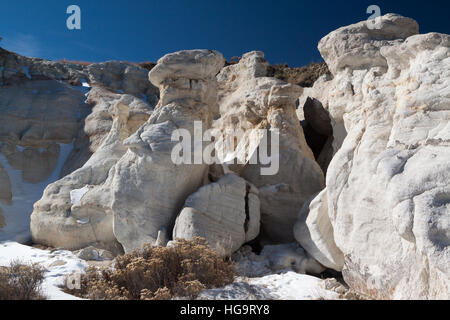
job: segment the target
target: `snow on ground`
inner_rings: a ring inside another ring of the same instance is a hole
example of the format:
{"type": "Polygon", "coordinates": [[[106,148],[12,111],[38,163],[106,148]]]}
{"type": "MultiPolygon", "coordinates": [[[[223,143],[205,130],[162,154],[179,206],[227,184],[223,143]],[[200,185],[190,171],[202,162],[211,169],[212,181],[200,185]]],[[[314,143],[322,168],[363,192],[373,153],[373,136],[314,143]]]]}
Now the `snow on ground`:
{"type": "Polygon", "coordinates": [[[77,274],[84,272],[87,266],[86,262],[76,257],[72,252],[63,250],[51,251],[42,250],[28,246],[20,244],[16,242],[5,241],[0,243],[0,266],[9,266],[11,261],[18,260],[23,263],[39,263],[47,270],[42,287],[44,295],[49,299],[56,300],[70,300],[79,298],[65,293],[58,287],[64,283],[66,275],[77,274]]]}
{"type": "Polygon", "coordinates": [[[13,169],[4,155],[0,153],[0,163],[7,172],[11,183],[12,195],[12,202],[10,205],[0,204],[6,224],[4,228],[0,229],[0,241],[10,240],[24,243],[30,239],[30,216],[33,210],[33,206],[42,196],[44,189],[50,184],[59,179],[59,175],[64,164],[73,148],[73,143],[69,144],[60,144],[60,151],[57,165],[50,176],[46,180],[34,184],[23,181],[21,170],[17,170],[13,169]]]}
{"type": "Polygon", "coordinates": [[[314,300],[321,299],[332,300],[339,299],[339,295],[335,291],[326,290],[323,284],[323,280],[319,278],[290,271],[285,273],[273,274],[257,278],[237,278],[234,283],[222,288],[206,290],[197,298],[201,300],[314,300]]]}
{"type": "Polygon", "coordinates": [[[338,299],[338,294],[332,291],[326,290],[322,287],[323,280],[319,278],[307,275],[295,273],[296,272],[286,272],[288,273],[270,275],[260,278],[249,279],[249,284],[261,287],[266,288],[275,299],[288,300],[302,300],[325,299],[338,299]]]}
{"type": "Polygon", "coordinates": [[[233,283],[222,288],[207,290],[202,293],[198,298],[202,300],[304,300],[327,299],[339,299],[339,294],[334,291],[325,290],[325,281],[319,278],[303,274],[307,271],[314,271],[317,273],[321,271],[298,244],[290,244],[265,246],[260,255],[255,254],[249,246],[244,246],[232,256],[237,273],[242,276],[236,278],[233,283]]]}

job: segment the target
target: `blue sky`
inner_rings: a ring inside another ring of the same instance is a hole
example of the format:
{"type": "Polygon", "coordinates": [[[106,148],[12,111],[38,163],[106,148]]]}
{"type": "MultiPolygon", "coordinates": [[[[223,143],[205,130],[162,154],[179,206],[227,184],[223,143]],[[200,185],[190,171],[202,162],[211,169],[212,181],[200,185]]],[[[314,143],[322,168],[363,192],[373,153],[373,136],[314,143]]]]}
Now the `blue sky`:
{"type": "Polygon", "coordinates": [[[46,0],[0,0],[0,37],[4,38],[0,45],[8,49],[25,55],[53,59],[65,59],[97,62],[109,60],[144,61],[155,61],[165,54],[183,49],[205,48],[219,50],[227,59],[254,50],[263,50],[271,63],[287,63],[294,67],[321,60],[316,44],[325,35],[336,28],[369,18],[366,10],[369,5],[375,4],[379,6],[382,14],[393,12],[414,18],[419,22],[421,34],[432,31],[450,33],[450,1],[405,1],[363,1],[275,0],[161,0],[46,0]],[[66,8],[73,3],[81,7],[81,30],[68,30],[66,26],[66,8]]]}

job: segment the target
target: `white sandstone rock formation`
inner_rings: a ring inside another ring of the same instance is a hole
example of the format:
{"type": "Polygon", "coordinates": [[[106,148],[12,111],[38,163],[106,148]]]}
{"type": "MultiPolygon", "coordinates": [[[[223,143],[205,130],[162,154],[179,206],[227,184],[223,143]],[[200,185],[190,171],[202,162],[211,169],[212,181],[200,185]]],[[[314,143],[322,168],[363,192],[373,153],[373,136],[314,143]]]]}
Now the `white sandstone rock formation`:
{"type": "Polygon", "coordinates": [[[33,209],[33,205],[42,195],[42,191],[47,185],[60,177],[62,167],[73,147],[72,142],[77,135],[82,117],[87,114],[89,106],[84,103],[85,97],[79,90],[67,84],[53,80],[36,80],[8,86],[0,86],[0,205],[2,209],[6,226],[0,230],[0,240],[9,240],[26,241],[30,240],[29,223],[30,215],[33,209]]]}
{"type": "Polygon", "coordinates": [[[128,150],[114,168],[114,176],[111,187],[113,195],[112,200],[114,235],[127,252],[140,247],[145,243],[155,243],[160,232],[169,233],[187,197],[198,190],[208,169],[207,164],[174,164],[170,155],[178,142],[171,141],[171,137],[175,130],[180,129],[188,130],[193,138],[194,134],[194,121],[201,121],[204,129],[209,128],[213,117],[212,113],[217,97],[215,76],[225,63],[221,53],[209,50],[191,50],[169,54],[161,58],[149,74],[150,82],[160,87],[160,101],[148,121],[129,138],[124,142],[128,150]]]}
{"type": "MultiPolygon", "coordinates": [[[[295,102],[302,92],[302,88],[274,78],[266,77],[268,64],[262,52],[252,52],[243,56],[238,64],[225,67],[217,77],[219,85],[219,103],[221,117],[214,123],[214,127],[227,135],[227,130],[242,130],[247,132],[252,129],[268,129],[271,134],[275,134],[275,130],[279,130],[279,154],[274,151],[273,155],[279,158],[279,170],[271,175],[263,175],[260,169],[268,166],[261,164],[250,164],[249,159],[256,153],[261,142],[261,136],[248,134],[242,136],[238,142],[238,152],[232,156],[239,159],[242,164],[229,167],[245,179],[259,188],[261,207],[261,215],[262,233],[265,239],[270,242],[282,242],[286,243],[294,241],[292,227],[303,204],[314,194],[324,188],[324,179],[323,174],[305,140],[302,129],[295,113],[295,102]]],[[[220,152],[221,146],[215,145],[220,152]]],[[[270,147],[270,136],[267,143],[270,147]]]]}
{"type": "Polygon", "coordinates": [[[366,21],[336,30],[320,41],[319,48],[335,78],[327,83],[327,108],[335,123],[342,123],[347,134],[328,169],[325,191],[311,202],[309,216],[305,221],[309,234],[305,235],[302,227],[296,226],[297,240],[319,261],[338,270],[342,267],[344,279],[351,288],[378,299],[449,299],[450,295],[450,84],[450,35],[434,33],[416,35],[418,28],[416,21],[396,15],[389,14],[381,17],[380,29],[368,30],[366,21]]]}
{"type": "Polygon", "coordinates": [[[294,234],[296,239],[302,246],[308,252],[324,266],[338,271],[342,270],[344,262],[344,257],[341,251],[335,244],[333,230],[328,213],[327,199],[326,198],[327,194],[326,189],[305,204],[301,211],[297,222],[294,227],[294,234]]]}
{"type": "MultiPolygon", "coordinates": [[[[116,253],[121,251],[121,247],[117,242],[113,232],[113,215],[111,209],[111,193],[112,169],[119,159],[126,153],[127,148],[122,142],[127,138],[149,117],[151,110],[147,104],[131,95],[109,94],[104,92],[105,89],[98,89],[105,95],[105,99],[99,99],[86,123],[85,131],[89,134],[89,125],[102,129],[102,118],[113,119],[109,132],[86,163],[79,169],[50,185],[45,189],[43,197],[35,204],[33,213],[31,217],[31,231],[33,239],[36,243],[76,250],[92,244],[116,253]],[[95,120],[98,125],[92,124],[95,120]]],[[[96,96],[99,92],[93,90],[88,94],[96,96]]],[[[97,139],[93,139],[94,146],[97,139]]]]}
{"type": "Polygon", "coordinates": [[[195,237],[201,237],[206,239],[210,245],[214,249],[223,256],[229,256],[238,249],[245,243],[254,239],[259,235],[260,227],[260,202],[258,196],[258,190],[253,186],[241,178],[231,172],[220,179],[218,182],[206,185],[201,188],[187,199],[184,207],[180,214],[177,218],[173,232],[173,239],[191,239],[195,237]]]}
{"type": "MultiPolygon", "coordinates": [[[[33,210],[33,204],[42,197],[42,193],[48,185],[83,166],[103,143],[110,132],[113,122],[112,110],[119,99],[123,97],[132,106],[128,123],[129,130],[133,132],[146,121],[157,99],[158,90],[148,81],[147,70],[134,65],[120,62],[110,62],[85,66],[60,62],[52,62],[41,59],[24,57],[0,48],[0,205],[4,218],[4,227],[0,232],[0,239],[14,239],[22,242],[30,240],[30,215],[33,210]],[[86,98],[85,95],[90,87],[88,80],[93,87],[86,98]]],[[[87,176],[92,175],[104,176],[104,173],[85,173],[93,168],[82,171],[84,178],[76,178],[72,185],[54,189],[56,203],[48,199],[46,211],[50,214],[60,210],[66,215],[70,206],[69,195],[73,188],[81,188],[90,183],[87,176]]],[[[99,165],[104,159],[98,155],[99,165]]],[[[55,227],[60,223],[55,220],[55,227]]]]}

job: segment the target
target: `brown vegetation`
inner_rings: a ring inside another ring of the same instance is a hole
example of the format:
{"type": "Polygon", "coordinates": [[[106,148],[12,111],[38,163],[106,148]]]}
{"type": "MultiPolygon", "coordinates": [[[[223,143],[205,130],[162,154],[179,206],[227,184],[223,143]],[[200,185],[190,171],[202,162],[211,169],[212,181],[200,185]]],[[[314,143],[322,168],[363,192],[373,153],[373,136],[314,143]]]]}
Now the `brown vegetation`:
{"type": "Polygon", "coordinates": [[[142,62],[135,65],[137,65],[142,68],[147,69],[149,71],[153,69],[156,65],[156,63],[152,62],[148,61],[150,62],[142,62]]]}
{"type": "Polygon", "coordinates": [[[9,267],[0,267],[0,300],[44,300],[45,298],[41,290],[41,285],[44,279],[45,270],[40,265],[35,264],[26,265],[14,260],[9,267]]]}
{"type": "Polygon", "coordinates": [[[79,61],[71,60],[61,59],[63,60],[59,60],[55,61],[58,62],[66,64],[72,64],[77,65],[88,66],[92,64],[92,62],[83,61],[79,61]]]}
{"type": "Polygon", "coordinates": [[[208,245],[205,239],[196,238],[192,241],[178,240],[173,247],[154,247],[146,244],[143,249],[118,257],[113,268],[88,268],[87,272],[81,277],[81,288],[72,290],[64,289],[69,293],[84,298],[98,300],[166,300],[175,297],[185,297],[194,298],[203,290],[226,285],[232,282],[234,277],[234,267],[230,261],[225,261],[214,251],[208,245]]]}
{"type": "MultiPolygon", "coordinates": [[[[124,63],[128,63],[134,65],[135,65],[148,70],[149,72],[155,65],[156,67],[156,63],[148,61],[144,62],[137,63],[124,61],[124,63]]],[[[80,61],[63,59],[62,60],[58,60],[56,61],[62,63],[67,64],[71,64],[85,66],[85,67],[90,65],[94,63],[86,61],[80,61]]]]}
{"type": "Polygon", "coordinates": [[[312,87],[315,81],[321,76],[325,74],[330,74],[328,67],[325,62],[317,63],[311,62],[309,66],[305,66],[297,68],[290,67],[286,64],[280,64],[269,66],[268,76],[273,77],[294,84],[304,87],[312,87]]]}

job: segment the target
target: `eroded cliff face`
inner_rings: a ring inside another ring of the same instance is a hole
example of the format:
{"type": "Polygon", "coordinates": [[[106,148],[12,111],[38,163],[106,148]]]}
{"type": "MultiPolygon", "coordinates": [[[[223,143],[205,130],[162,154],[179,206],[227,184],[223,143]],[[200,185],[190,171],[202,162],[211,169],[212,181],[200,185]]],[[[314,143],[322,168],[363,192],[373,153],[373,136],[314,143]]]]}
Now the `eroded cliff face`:
{"type": "MultiPolygon", "coordinates": [[[[28,58],[0,49],[0,204],[3,214],[2,227],[0,231],[0,240],[17,240],[26,243],[30,238],[30,215],[33,210],[33,204],[40,199],[45,188],[50,184],[83,166],[104,141],[112,128],[114,103],[122,98],[132,105],[131,126],[133,132],[146,120],[157,101],[158,90],[148,82],[146,70],[129,64],[114,62],[95,64],[86,67],[72,64],[52,62],[34,58],[28,58]]],[[[61,209],[59,203],[69,200],[68,189],[66,195],[57,194],[46,210],[60,210],[68,214],[68,202],[61,209]]],[[[54,233],[59,233],[56,227],[54,233]]]]}
{"type": "Polygon", "coordinates": [[[296,238],[320,263],[342,271],[346,282],[353,288],[374,298],[425,299],[441,298],[448,299],[450,292],[450,272],[448,265],[450,258],[450,89],[450,35],[434,33],[418,35],[418,24],[411,19],[389,14],[381,18],[380,30],[369,30],[365,22],[341,28],[331,33],[320,41],[319,49],[335,78],[329,81],[321,79],[309,93],[323,103],[331,116],[335,132],[345,132],[335,137],[335,155],[328,168],[325,191],[304,208],[295,229],[296,238]]]}
{"type": "MultiPolygon", "coordinates": [[[[213,117],[212,110],[217,98],[215,76],[223,66],[225,61],[220,52],[209,50],[191,50],[165,55],[149,73],[150,82],[160,87],[161,97],[160,102],[147,122],[124,142],[128,150],[115,167],[112,185],[112,208],[114,215],[114,234],[127,252],[141,247],[146,243],[156,243],[158,236],[169,239],[176,219],[187,197],[199,189],[208,170],[206,163],[187,163],[175,164],[172,159],[172,151],[179,142],[172,140],[172,134],[177,130],[183,130],[194,137],[195,121],[201,122],[204,130],[209,129],[213,117]]],[[[192,154],[193,160],[196,156],[197,148],[192,154]]]]}
{"type": "MultiPolygon", "coordinates": [[[[295,222],[299,211],[305,202],[315,193],[324,188],[324,178],[322,170],[316,162],[313,154],[305,139],[304,133],[295,113],[296,101],[302,92],[302,88],[268,76],[268,64],[262,52],[252,52],[243,56],[239,63],[225,68],[221,72],[218,76],[220,117],[213,126],[225,134],[241,130],[246,133],[238,142],[242,147],[238,146],[237,152],[231,156],[241,160],[242,165],[231,166],[232,170],[238,173],[245,179],[258,187],[261,204],[261,235],[264,241],[275,243],[285,243],[294,241],[292,226],[295,222]],[[269,174],[262,174],[261,169],[265,167],[260,161],[254,165],[248,160],[257,153],[263,137],[250,134],[252,129],[265,129],[268,133],[278,135],[279,143],[276,149],[268,144],[271,152],[279,158],[278,170],[269,174]]],[[[217,147],[220,151],[221,147],[219,143],[217,147]]]]}
{"type": "Polygon", "coordinates": [[[379,299],[449,299],[450,186],[450,36],[436,33],[418,35],[418,24],[412,19],[390,14],[380,18],[380,29],[370,29],[362,22],[335,30],[320,41],[319,49],[333,76],[324,73],[309,89],[276,78],[262,52],[249,52],[236,64],[226,65],[220,52],[209,50],[188,50],[166,55],[149,71],[127,63],[111,62],[81,66],[22,57],[6,51],[0,52],[0,240],[28,240],[30,235],[36,243],[75,250],[91,246],[119,253],[139,248],[145,243],[165,245],[170,238],[203,236],[224,256],[229,256],[251,240],[264,244],[292,243],[296,239],[307,252],[297,249],[278,254],[283,266],[290,261],[306,261],[302,272],[321,272],[325,267],[341,271],[348,286],[361,293],[379,299]],[[204,129],[212,128],[223,134],[240,130],[244,132],[230,154],[219,140],[213,147],[217,153],[224,151],[223,165],[173,163],[172,152],[178,141],[172,141],[172,132],[182,128],[194,136],[194,121],[201,121],[204,129]],[[277,135],[279,168],[274,174],[261,174],[268,165],[249,161],[263,146],[263,135],[249,133],[254,129],[265,129],[268,135],[277,135]],[[227,165],[227,161],[239,159],[239,163],[227,165]]]}

